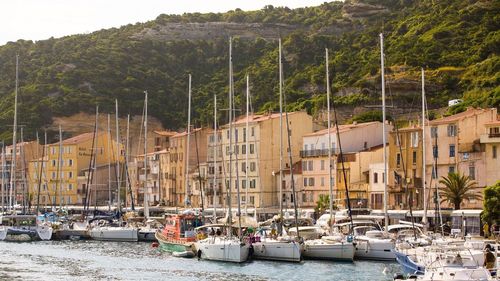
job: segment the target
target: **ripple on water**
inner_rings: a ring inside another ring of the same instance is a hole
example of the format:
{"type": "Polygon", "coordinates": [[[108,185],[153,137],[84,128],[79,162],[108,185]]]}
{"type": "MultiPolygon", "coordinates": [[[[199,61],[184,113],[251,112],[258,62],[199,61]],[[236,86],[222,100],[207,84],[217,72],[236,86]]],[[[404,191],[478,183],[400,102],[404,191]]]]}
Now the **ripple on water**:
{"type": "Polygon", "coordinates": [[[0,242],[0,280],[93,280],[162,280],[166,279],[183,280],[227,281],[234,280],[256,281],[279,280],[312,280],[316,281],[327,280],[343,281],[360,280],[392,280],[391,276],[400,270],[396,263],[373,262],[357,261],[353,263],[337,263],[325,261],[306,261],[299,263],[287,263],[267,261],[253,261],[241,264],[224,263],[191,259],[176,258],[151,247],[149,243],[131,243],[88,241],[45,241],[30,243],[14,243],[0,242]],[[387,276],[381,272],[387,267],[387,276]]]}

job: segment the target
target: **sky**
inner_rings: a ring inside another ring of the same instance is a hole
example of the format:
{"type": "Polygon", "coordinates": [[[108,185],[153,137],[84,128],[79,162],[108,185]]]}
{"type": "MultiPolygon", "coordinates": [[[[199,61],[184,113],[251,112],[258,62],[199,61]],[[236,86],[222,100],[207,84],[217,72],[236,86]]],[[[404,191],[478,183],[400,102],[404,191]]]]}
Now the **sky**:
{"type": "Polygon", "coordinates": [[[9,41],[15,41],[22,39],[34,41],[74,34],[88,33],[105,28],[117,27],[131,23],[143,22],[155,19],[159,14],[181,14],[185,12],[223,12],[239,8],[243,10],[255,10],[263,8],[265,5],[284,6],[291,8],[319,5],[327,0],[140,0],[21,0],[0,0],[0,46],[9,41]]]}

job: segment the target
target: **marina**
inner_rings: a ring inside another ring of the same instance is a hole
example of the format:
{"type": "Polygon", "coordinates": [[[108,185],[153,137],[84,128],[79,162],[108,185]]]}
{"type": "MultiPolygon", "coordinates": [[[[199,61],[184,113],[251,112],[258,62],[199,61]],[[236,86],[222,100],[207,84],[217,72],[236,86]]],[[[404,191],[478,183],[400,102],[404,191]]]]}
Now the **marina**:
{"type": "Polygon", "coordinates": [[[0,260],[0,279],[13,280],[161,280],[169,279],[174,280],[207,280],[211,281],[248,280],[262,281],[269,280],[336,280],[343,281],[368,280],[392,280],[393,276],[399,269],[397,263],[385,262],[356,261],[352,263],[334,263],[326,261],[310,261],[298,263],[286,263],[255,260],[241,264],[225,263],[193,259],[178,258],[153,248],[149,243],[85,241],[48,241],[33,243],[10,243],[0,242],[0,252],[2,256],[0,260]]]}

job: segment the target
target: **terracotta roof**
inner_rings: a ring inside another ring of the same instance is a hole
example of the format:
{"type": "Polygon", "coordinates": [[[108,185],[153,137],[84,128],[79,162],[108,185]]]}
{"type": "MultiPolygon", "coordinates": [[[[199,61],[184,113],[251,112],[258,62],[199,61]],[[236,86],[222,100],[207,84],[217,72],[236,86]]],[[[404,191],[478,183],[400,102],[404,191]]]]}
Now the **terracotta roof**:
{"type": "MultiPolygon", "coordinates": [[[[84,133],[68,139],[62,141],[62,144],[77,144],[88,140],[93,138],[94,134],[93,132],[87,132],[89,133],[84,133]]],[[[52,144],[50,145],[55,145],[56,143],[52,144]]]]}
{"type": "MultiPolygon", "coordinates": [[[[24,142],[16,143],[16,147],[20,147],[26,145],[28,145],[33,142],[36,144],[36,141],[33,141],[29,142],[24,142]]],[[[9,145],[5,147],[6,149],[13,148],[13,145],[9,145]]]]}
{"type": "Polygon", "coordinates": [[[457,121],[483,113],[485,113],[492,110],[493,109],[482,109],[468,108],[466,111],[453,115],[433,120],[428,123],[431,125],[437,125],[442,124],[453,123],[457,121]]]}
{"type": "Polygon", "coordinates": [[[155,129],[154,133],[162,136],[172,136],[178,133],[174,131],[156,131],[155,129]]]}
{"type": "MultiPolygon", "coordinates": [[[[369,122],[353,124],[339,125],[339,132],[341,133],[349,131],[353,129],[362,128],[371,125],[377,124],[377,123],[381,124],[383,123],[376,121],[372,121],[374,122],[369,122]]],[[[324,129],[322,130],[316,131],[316,132],[304,135],[304,137],[314,136],[318,136],[328,134],[328,129],[324,129]]],[[[337,131],[335,127],[331,127],[331,133],[335,135],[337,131]]]]}
{"type": "MultiPolygon", "coordinates": [[[[175,132],[174,136],[173,134],[172,137],[180,137],[185,136],[187,135],[187,131],[182,131],[184,132],[175,132]]],[[[193,128],[190,132],[192,135],[195,132],[199,131],[203,128],[196,128],[194,130],[193,128]]]]}
{"type": "Polygon", "coordinates": [[[500,125],[500,120],[498,120],[494,121],[486,122],[485,125],[500,125]]]}
{"type": "MultiPolygon", "coordinates": [[[[248,121],[249,123],[258,122],[256,123],[277,118],[280,118],[280,113],[273,113],[269,114],[255,114],[249,115],[248,121]]],[[[245,124],[247,120],[246,115],[244,115],[239,117],[232,123],[235,124],[245,124]]],[[[289,112],[288,114],[289,116],[298,113],[302,111],[296,111],[294,112],[289,112]]],[[[285,120],[286,116],[285,113],[283,113],[283,117],[285,120]]],[[[221,127],[226,127],[229,125],[227,124],[226,124],[221,127]]]]}

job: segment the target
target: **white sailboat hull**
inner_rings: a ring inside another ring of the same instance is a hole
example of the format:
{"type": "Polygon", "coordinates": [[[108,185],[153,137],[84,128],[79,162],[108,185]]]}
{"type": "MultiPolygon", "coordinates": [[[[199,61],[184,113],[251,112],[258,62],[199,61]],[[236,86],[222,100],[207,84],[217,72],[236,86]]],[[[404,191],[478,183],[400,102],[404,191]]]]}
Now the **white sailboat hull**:
{"type": "Polygon", "coordinates": [[[301,254],[302,248],[301,244],[297,243],[298,242],[279,241],[266,239],[266,240],[259,242],[253,243],[252,245],[254,249],[253,256],[255,259],[274,260],[281,261],[300,262],[301,258],[301,254]]]}
{"type": "Polygon", "coordinates": [[[51,239],[53,232],[53,228],[47,225],[39,225],[38,227],[37,225],[36,231],[40,240],[46,241],[51,240],[51,239]]]}
{"type": "Polygon", "coordinates": [[[326,243],[320,239],[310,240],[304,243],[304,249],[303,254],[304,258],[315,259],[335,260],[344,261],[353,261],[354,257],[355,249],[353,243],[344,242],[330,243],[326,243]]]}
{"type": "Polygon", "coordinates": [[[394,253],[395,245],[394,241],[388,240],[379,239],[371,240],[369,239],[365,240],[361,240],[356,240],[355,253],[355,258],[358,259],[377,260],[381,261],[390,260],[395,260],[396,257],[394,253]]]}
{"type": "Polygon", "coordinates": [[[95,227],[90,230],[90,235],[92,239],[102,241],[110,241],[131,242],[138,242],[138,230],[134,228],[126,227],[95,227]]]}
{"type": "Polygon", "coordinates": [[[231,262],[239,263],[247,261],[249,252],[249,245],[241,243],[238,239],[229,239],[214,237],[210,237],[203,240],[199,241],[195,243],[195,248],[200,258],[208,260],[231,262]]]}
{"type": "Polygon", "coordinates": [[[7,227],[3,226],[0,226],[0,241],[6,240],[5,239],[7,235],[7,227]]]}

